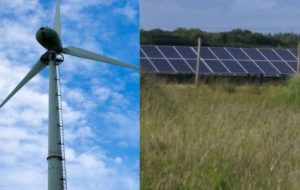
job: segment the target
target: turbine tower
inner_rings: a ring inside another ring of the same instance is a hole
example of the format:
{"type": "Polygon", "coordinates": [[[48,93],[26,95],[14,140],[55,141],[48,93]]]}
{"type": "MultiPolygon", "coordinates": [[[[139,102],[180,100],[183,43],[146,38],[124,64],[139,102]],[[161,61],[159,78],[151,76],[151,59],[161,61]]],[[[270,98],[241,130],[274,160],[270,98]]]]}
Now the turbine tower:
{"type": "Polygon", "coordinates": [[[92,60],[116,65],[133,69],[139,69],[139,67],[132,65],[113,59],[79,48],[70,46],[66,47],[62,47],[61,35],[60,12],[60,0],[57,0],[56,5],[54,23],[53,28],[45,27],[41,27],[36,33],[36,40],[47,50],[28,73],[15,88],[3,101],[0,105],[0,109],[28,82],[35,76],[42,71],[45,67],[49,66],[49,99],[48,143],[48,190],[67,190],[65,160],[64,152],[63,131],[61,107],[61,102],[60,85],[58,71],[58,65],[64,61],[63,54],[67,54],[73,56],[92,60]]]}

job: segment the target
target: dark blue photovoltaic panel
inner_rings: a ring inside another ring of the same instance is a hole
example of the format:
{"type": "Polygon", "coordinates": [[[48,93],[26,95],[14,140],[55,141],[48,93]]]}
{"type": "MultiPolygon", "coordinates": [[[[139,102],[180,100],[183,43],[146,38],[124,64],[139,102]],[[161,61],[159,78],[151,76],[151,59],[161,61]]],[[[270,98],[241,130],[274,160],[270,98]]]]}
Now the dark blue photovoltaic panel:
{"type": "Polygon", "coordinates": [[[229,73],[224,66],[223,66],[221,62],[217,60],[205,60],[206,64],[216,73],[226,73],[230,74],[229,73]]]}
{"type": "Polygon", "coordinates": [[[259,51],[269,60],[281,60],[281,58],[275,54],[273,50],[269,48],[270,49],[264,48],[259,48],[259,51]]]}
{"type": "Polygon", "coordinates": [[[296,71],[297,71],[297,62],[295,61],[287,61],[288,64],[296,71]]]}
{"type": "Polygon", "coordinates": [[[149,72],[156,72],[155,68],[153,67],[148,59],[141,59],[140,61],[141,69],[142,71],[149,72]]]}
{"type": "MultiPolygon", "coordinates": [[[[258,49],[254,48],[234,48],[212,47],[211,50],[206,47],[201,47],[201,56],[202,60],[200,64],[200,74],[217,75],[221,74],[228,75],[261,75],[278,76],[281,74],[288,75],[292,75],[295,71],[297,67],[297,49],[282,49],[262,48],[258,49]]],[[[189,74],[194,73],[197,58],[196,53],[197,49],[195,47],[183,46],[152,46],[148,45],[144,46],[142,44],[141,48],[144,51],[140,51],[141,70],[146,72],[155,73],[159,70],[158,73],[167,74],[178,74],[176,73],[189,74]],[[164,56],[168,58],[168,60],[164,59],[164,56]],[[146,58],[150,57],[151,61],[146,58]]]]}
{"type": "Polygon", "coordinates": [[[284,49],[273,49],[278,53],[276,54],[280,54],[278,55],[285,60],[289,60],[293,61],[297,59],[288,51],[284,49]]]}
{"type": "Polygon", "coordinates": [[[175,46],[175,47],[182,56],[186,59],[195,59],[197,58],[196,53],[190,48],[192,47],[182,46],[175,46]]]}
{"type": "Polygon", "coordinates": [[[145,58],[146,57],[144,53],[140,50],[140,56],[141,58],[145,58]]]}
{"type": "Polygon", "coordinates": [[[249,57],[253,60],[267,60],[254,48],[243,48],[243,49],[249,57]]]}
{"type": "Polygon", "coordinates": [[[297,59],[297,50],[295,49],[289,49],[290,53],[291,51],[295,58],[296,57],[297,59]]]}
{"type": "MultiPolygon", "coordinates": [[[[201,53],[200,51],[201,58],[206,59],[216,59],[218,58],[214,56],[207,47],[202,47],[201,49],[201,53]]],[[[197,49],[194,48],[196,51],[197,53],[197,49]]]]}
{"type": "Polygon", "coordinates": [[[176,59],[171,59],[169,60],[172,65],[179,73],[188,74],[193,73],[193,72],[188,66],[185,62],[184,60],[176,59]]]}
{"type": "Polygon", "coordinates": [[[240,60],[250,60],[250,58],[239,48],[226,48],[231,54],[235,59],[240,60]]]}
{"type": "Polygon", "coordinates": [[[255,61],[256,64],[263,70],[266,75],[274,75],[281,74],[267,61],[255,61]]]}
{"type": "MultiPolygon", "coordinates": [[[[200,66],[199,70],[201,70],[198,72],[202,73],[206,74],[204,73],[210,74],[212,73],[207,67],[206,65],[201,62],[200,61],[200,66]]],[[[196,70],[196,60],[187,60],[187,61],[189,64],[194,70],[195,72],[196,70]]]]}
{"type": "Polygon", "coordinates": [[[150,58],[163,58],[163,56],[158,50],[155,46],[142,46],[142,48],[147,56],[150,58]]]}
{"type": "Polygon", "coordinates": [[[263,73],[256,65],[253,61],[239,61],[242,66],[246,69],[249,74],[255,75],[259,74],[263,74],[263,73]]]}
{"type": "Polygon", "coordinates": [[[174,69],[172,68],[168,62],[164,59],[151,59],[152,62],[159,71],[161,73],[167,73],[172,74],[170,73],[175,73],[174,69]]]}
{"type": "Polygon", "coordinates": [[[272,64],[283,74],[291,74],[295,72],[284,62],[282,61],[271,61],[272,64]]]}
{"type": "Polygon", "coordinates": [[[240,66],[238,62],[233,60],[222,60],[223,64],[226,65],[227,68],[233,73],[241,74],[245,74],[245,75],[247,74],[244,69],[240,66]]]}
{"type": "Polygon", "coordinates": [[[233,59],[233,57],[228,54],[224,48],[218,48],[212,47],[210,48],[219,59],[233,59]]]}
{"type": "Polygon", "coordinates": [[[179,54],[175,51],[173,47],[169,46],[158,46],[158,47],[165,56],[167,58],[181,58],[179,54]]]}

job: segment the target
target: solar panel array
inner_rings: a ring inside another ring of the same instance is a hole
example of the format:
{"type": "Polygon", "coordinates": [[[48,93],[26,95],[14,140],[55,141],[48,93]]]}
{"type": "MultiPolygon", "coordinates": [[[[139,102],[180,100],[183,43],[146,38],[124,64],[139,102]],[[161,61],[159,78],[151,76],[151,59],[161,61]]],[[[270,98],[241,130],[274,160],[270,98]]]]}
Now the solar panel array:
{"type": "MultiPolygon", "coordinates": [[[[254,75],[275,76],[285,76],[295,74],[297,67],[297,53],[296,49],[284,49],[262,48],[240,48],[218,47],[201,47],[201,51],[200,74],[205,75],[219,75],[250,76],[254,75]]],[[[196,67],[197,51],[196,47],[182,46],[164,46],[142,45],[140,49],[140,54],[141,68],[143,72],[162,74],[195,74],[196,67]]]]}

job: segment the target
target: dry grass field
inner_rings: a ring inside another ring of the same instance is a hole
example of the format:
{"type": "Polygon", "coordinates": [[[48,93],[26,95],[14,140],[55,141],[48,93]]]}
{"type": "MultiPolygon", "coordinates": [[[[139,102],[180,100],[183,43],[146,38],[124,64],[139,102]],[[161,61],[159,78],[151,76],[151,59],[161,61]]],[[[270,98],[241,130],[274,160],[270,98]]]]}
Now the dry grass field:
{"type": "Polygon", "coordinates": [[[141,190],[148,190],[257,190],[300,190],[300,76],[279,84],[250,84],[238,85],[222,81],[211,84],[202,84],[197,88],[188,84],[169,84],[161,78],[143,76],[141,84],[141,190]]]}

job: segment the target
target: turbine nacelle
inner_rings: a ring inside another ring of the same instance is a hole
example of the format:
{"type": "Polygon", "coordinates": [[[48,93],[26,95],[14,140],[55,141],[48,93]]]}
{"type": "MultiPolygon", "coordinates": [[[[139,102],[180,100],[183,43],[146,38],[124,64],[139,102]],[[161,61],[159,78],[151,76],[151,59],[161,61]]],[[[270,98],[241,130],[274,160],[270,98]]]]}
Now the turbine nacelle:
{"type": "Polygon", "coordinates": [[[36,33],[36,38],[39,43],[45,48],[48,50],[50,50],[54,51],[58,53],[61,53],[63,48],[62,45],[61,40],[59,35],[54,29],[47,27],[41,27],[36,33]]]}

